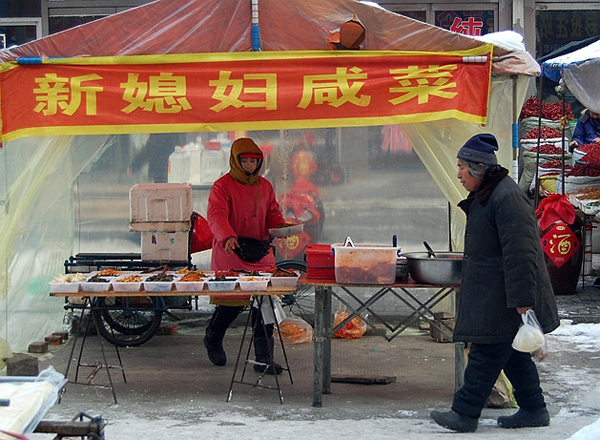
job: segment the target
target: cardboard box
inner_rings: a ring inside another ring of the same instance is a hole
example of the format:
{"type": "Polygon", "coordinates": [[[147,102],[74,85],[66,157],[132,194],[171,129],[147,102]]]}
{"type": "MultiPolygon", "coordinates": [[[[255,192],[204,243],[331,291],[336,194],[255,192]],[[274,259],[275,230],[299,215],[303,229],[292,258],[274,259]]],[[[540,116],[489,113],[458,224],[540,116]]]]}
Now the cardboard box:
{"type": "Polygon", "coordinates": [[[186,231],[190,229],[190,219],[192,212],[192,185],[188,183],[149,183],[134,185],[130,190],[130,230],[146,232],[151,231],[186,231]]]}
{"type": "Polygon", "coordinates": [[[146,261],[173,262],[173,261],[182,262],[187,262],[188,258],[188,233],[180,231],[170,232],[154,231],[156,232],[142,232],[141,237],[141,260],[146,261]]]}

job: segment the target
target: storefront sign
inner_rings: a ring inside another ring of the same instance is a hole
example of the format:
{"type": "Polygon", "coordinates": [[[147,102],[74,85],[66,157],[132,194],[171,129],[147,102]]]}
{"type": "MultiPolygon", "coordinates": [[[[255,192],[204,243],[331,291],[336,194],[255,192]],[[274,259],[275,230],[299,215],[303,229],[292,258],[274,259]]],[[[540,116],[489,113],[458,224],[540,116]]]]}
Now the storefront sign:
{"type": "Polygon", "coordinates": [[[380,125],[454,118],[480,124],[486,123],[491,67],[491,44],[467,51],[446,53],[394,52],[266,52],[61,59],[46,59],[36,64],[5,63],[0,73],[2,133],[0,140],[9,140],[24,136],[77,134],[101,134],[149,132],[149,125],[156,131],[194,131],[246,130],[380,125]]]}
{"type": "Polygon", "coordinates": [[[435,25],[452,31],[464,35],[480,36],[494,31],[495,27],[494,20],[495,12],[492,10],[468,10],[462,11],[450,10],[444,11],[440,10],[435,12],[435,25]]]}

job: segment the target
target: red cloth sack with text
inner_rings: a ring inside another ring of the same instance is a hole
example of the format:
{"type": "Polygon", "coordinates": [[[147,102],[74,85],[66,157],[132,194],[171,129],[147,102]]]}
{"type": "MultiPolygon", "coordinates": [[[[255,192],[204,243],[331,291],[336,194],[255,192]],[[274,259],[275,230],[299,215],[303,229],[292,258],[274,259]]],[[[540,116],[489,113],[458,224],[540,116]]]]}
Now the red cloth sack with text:
{"type": "Polygon", "coordinates": [[[567,196],[559,194],[553,194],[542,200],[536,211],[536,216],[539,224],[541,245],[544,254],[544,258],[553,289],[554,295],[567,295],[574,294],[578,284],[583,258],[583,249],[582,242],[584,233],[582,220],[575,214],[575,209],[568,200],[567,196]]]}
{"type": "Polygon", "coordinates": [[[206,219],[196,212],[193,212],[191,218],[191,237],[190,252],[193,253],[204,251],[212,248],[213,233],[206,219]]]}

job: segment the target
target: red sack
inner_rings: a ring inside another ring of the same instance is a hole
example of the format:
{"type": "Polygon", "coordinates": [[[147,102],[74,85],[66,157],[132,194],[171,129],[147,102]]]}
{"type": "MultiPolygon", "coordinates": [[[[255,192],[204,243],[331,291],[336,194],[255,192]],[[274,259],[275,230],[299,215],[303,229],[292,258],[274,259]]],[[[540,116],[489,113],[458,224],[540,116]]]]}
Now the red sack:
{"type": "Polygon", "coordinates": [[[191,225],[192,231],[190,252],[193,253],[204,251],[212,248],[213,233],[206,219],[196,212],[193,212],[191,218],[191,225]]]}

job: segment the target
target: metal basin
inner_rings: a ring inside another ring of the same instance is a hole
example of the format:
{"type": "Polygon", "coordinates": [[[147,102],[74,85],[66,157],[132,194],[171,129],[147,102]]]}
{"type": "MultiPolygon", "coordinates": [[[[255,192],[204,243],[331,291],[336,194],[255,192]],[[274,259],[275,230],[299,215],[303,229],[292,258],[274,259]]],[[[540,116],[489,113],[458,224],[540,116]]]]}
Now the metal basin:
{"type": "Polygon", "coordinates": [[[463,259],[463,253],[451,252],[435,252],[436,257],[430,257],[427,252],[416,252],[412,253],[403,254],[407,259],[409,273],[411,277],[415,282],[420,283],[440,285],[460,285],[463,259]]]}

